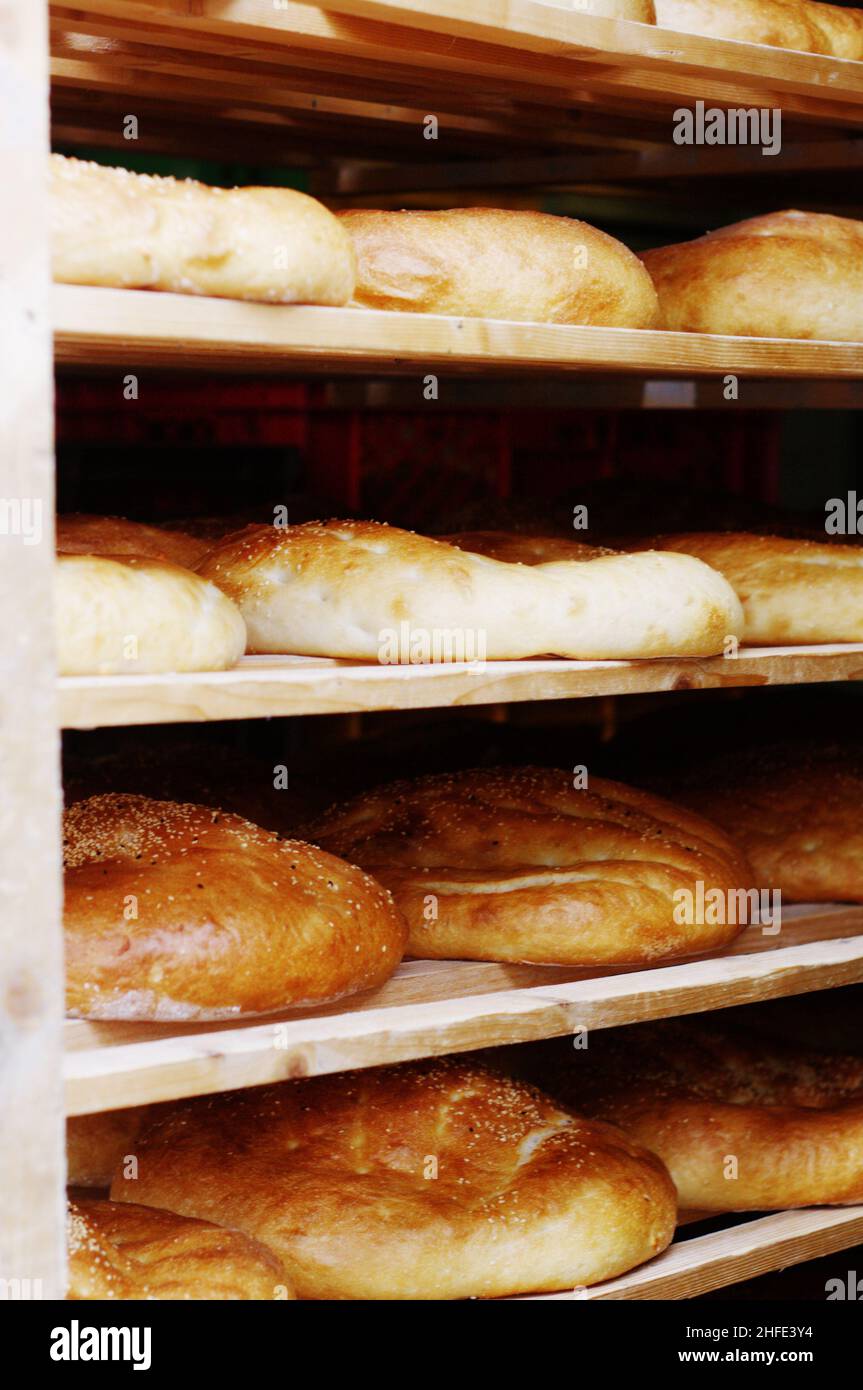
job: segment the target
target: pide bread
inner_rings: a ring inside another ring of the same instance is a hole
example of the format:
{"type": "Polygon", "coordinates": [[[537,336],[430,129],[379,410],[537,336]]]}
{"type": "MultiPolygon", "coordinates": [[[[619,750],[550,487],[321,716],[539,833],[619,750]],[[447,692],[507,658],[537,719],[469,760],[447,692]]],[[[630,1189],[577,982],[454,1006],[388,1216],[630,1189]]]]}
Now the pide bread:
{"type": "Polygon", "coordinates": [[[681,1209],[709,1211],[773,1210],[811,1205],[856,1203],[863,1200],[863,1058],[799,1049],[740,1031],[718,1020],[667,1020],[591,1034],[586,1049],[544,1044],[519,1064],[563,1104],[617,1125],[664,1160],[675,1183],[681,1209]]]}
{"type": "Polygon", "coordinates": [[[735,532],[721,533],[698,532],[659,536],[643,543],[647,546],[694,555],[722,574],[735,590],[743,606],[745,641],[753,645],[796,644],[863,641],[863,548],[852,545],[735,532]]]}
{"type": "Polygon", "coordinates": [[[863,14],[860,10],[821,3],[817,0],[654,0],[657,25],[682,32],[717,38],[754,43],[854,60],[863,60],[863,14]]]}
{"type": "Polygon", "coordinates": [[[526,565],[506,563],[433,539],[374,522],[335,521],[287,527],[251,526],[212,548],[198,572],[219,586],[241,608],[249,633],[249,650],[401,663],[453,660],[502,660],[554,654],[564,657],[605,659],[717,654],[730,636],[742,632],[742,613],[735,594],[723,577],[703,563],[674,554],[600,554],[591,559],[526,565]]]}
{"type": "Polygon", "coordinates": [[[61,675],[106,675],[217,670],[233,666],[246,649],[246,629],[239,609],[216,587],[189,570],[162,561],[130,555],[59,554],[56,563],[55,592],[55,622],[58,670],[61,675]]]}
{"type": "Polygon", "coordinates": [[[286,1300],[294,1296],[278,1256],[244,1233],[141,1205],[88,1199],[69,1202],[67,1217],[68,1277],[67,1297],[71,1300],[286,1300]]]}
{"type": "Polygon", "coordinates": [[[560,1109],[535,1089],[460,1059],[446,1059],[296,1081],[178,1104],[138,1138],[138,1179],[114,1178],[112,1198],[144,1201],[236,1228],[264,1243],[281,1258],[299,1297],[330,1299],[456,1299],[571,1288],[614,1276],[658,1254],[671,1240],[676,1213],[673,1187],[661,1163],[608,1125],[586,1122],[560,1109]]]}
{"type": "Polygon", "coordinates": [[[121,518],[82,514],[66,514],[58,517],[56,525],[56,546],[58,553],[118,556],[130,555],[158,560],[192,570],[200,563],[209,548],[209,542],[179,531],[163,529],[121,518]]]}
{"type": "Polygon", "coordinates": [[[355,278],[355,259],[350,239],[333,214],[315,199],[291,189],[262,187],[225,189],[52,155],[50,159],[50,209],[53,276],[56,281],[82,285],[146,289],[277,303],[343,305],[351,298],[355,278]]]}
{"type": "Polygon", "coordinates": [[[863,758],[858,750],[826,746],[805,749],[767,748],[739,754],[716,764],[702,764],[697,775],[672,781],[673,796],[721,826],[747,856],[758,881],[781,891],[784,902],[863,901],[863,758]]]}
{"type": "Polygon", "coordinates": [[[492,960],[578,966],[650,961],[716,949],[731,940],[748,921],[743,902],[729,894],[749,888],[749,867],[724,833],[688,811],[638,790],[590,776],[589,788],[576,789],[571,771],[537,768],[503,768],[432,776],[375,789],[328,813],[305,832],[318,844],[365,867],[391,890],[409,925],[408,953],[414,957],[492,960]],[[707,902],[712,889],[722,898],[721,910],[698,911],[700,881],[707,902]]]}
{"type": "Polygon", "coordinates": [[[237,816],[206,807],[153,800],[139,796],[105,795],[72,804],[64,813],[64,915],[68,1012],[75,1017],[172,1021],[226,1018],[327,1001],[381,984],[392,974],[402,955],[406,933],[403,920],[383,887],[358,869],[300,840],[283,840],[237,816]]]}
{"type": "Polygon", "coordinates": [[[352,239],[357,255],[357,281],[353,302],[368,308],[507,320],[650,329],[657,323],[657,299],[651,280],[636,256],[620,242],[589,225],[570,218],[532,211],[500,210],[480,207],[437,211],[389,211],[354,209],[337,214],[352,239]]]}
{"type": "Polygon", "coordinates": [[[772,213],[721,228],[695,240],[647,251],[642,257],[658,292],[662,327],[670,330],[787,339],[863,341],[863,222],[837,216],[789,210],[772,213]]]}

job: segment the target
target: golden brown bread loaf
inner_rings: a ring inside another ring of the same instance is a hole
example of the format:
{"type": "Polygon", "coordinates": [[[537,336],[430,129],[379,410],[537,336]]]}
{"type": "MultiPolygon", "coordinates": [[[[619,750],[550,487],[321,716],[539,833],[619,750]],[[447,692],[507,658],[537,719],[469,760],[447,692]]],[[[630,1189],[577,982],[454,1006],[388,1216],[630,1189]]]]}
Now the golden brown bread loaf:
{"type": "Polygon", "coordinates": [[[55,622],[58,670],[61,675],[119,675],[228,669],[235,664],[246,648],[246,630],[240,611],[219,589],[192,572],[166,562],[130,555],[60,554],[56,562],[55,593],[55,622]]]}
{"type": "Polygon", "coordinates": [[[68,1012],[76,1017],[173,1020],[225,1018],[326,1001],[382,984],[396,968],[404,948],[405,926],[385,889],[358,869],[298,840],[284,840],[236,816],[206,807],[107,794],[73,804],[64,814],[65,926],[68,1012]]]}
{"type": "Polygon", "coordinates": [[[88,1199],[69,1202],[67,1224],[69,1300],[256,1300],[288,1299],[294,1297],[277,1255],[243,1233],[142,1205],[88,1199]]]}
{"type": "Polygon", "coordinates": [[[675,1183],[681,1209],[716,1211],[770,1210],[821,1204],[845,1204],[863,1201],[863,1058],[800,1050],[740,1032],[713,1018],[664,1021],[592,1034],[585,1050],[548,1044],[516,1062],[562,1103],[617,1125],[664,1160],[675,1183]]]}
{"type": "Polygon", "coordinates": [[[670,330],[790,339],[863,341],[863,222],[825,214],[783,210],[723,227],[695,240],[647,251],[642,257],[658,292],[662,327],[670,330]]]}
{"type": "Polygon", "coordinates": [[[288,527],[252,526],[211,549],[198,572],[222,588],[239,606],[247,623],[250,651],[325,656],[377,661],[502,660],[554,654],[565,657],[602,659],[717,654],[730,634],[740,634],[743,617],[736,596],[723,578],[707,566],[672,554],[600,555],[583,563],[507,564],[413,533],[373,522],[333,521],[288,527]]]}
{"type": "Polygon", "coordinates": [[[727,832],[751,863],[757,883],[779,889],[785,902],[863,901],[863,760],[858,752],[842,748],[819,747],[802,754],[801,749],[769,749],[698,768],[698,778],[680,778],[671,783],[674,797],[715,822],[727,832]]]}
{"type": "Polygon", "coordinates": [[[683,552],[697,557],[725,576],[742,603],[745,618],[744,633],[746,642],[753,645],[796,644],[863,641],[863,547],[735,532],[713,533],[706,532],[659,536],[643,543],[647,546],[683,552]]]}
{"type": "Polygon", "coordinates": [[[408,954],[425,958],[485,959],[577,966],[649,961],[717,949],[737,935],[746,921],[677,921],[675,892],[697,893],[697,881],[726,893],[748,887],[750,874],[746,863],[722,831],[671,803],[617,783],[591,777],[589,789],[574,789],[572,772],[539,768],[507,768],[431,776],[375,789],[328,813],[305,833],[330,850],[362,865],[389,887],[409,926],[408,954]]]}
{"type": "Polygon", "coordinates": [[[357,254],[357,281],[353,302],[368,308],[521,321],[651,329],[657,322],[657,300],[649,276],[630,249],[599,230],[573,219],[532,211],[499,210],[479,207],[438,211],[389,211],[354,209],[337,214],[351,237],[357,254]]]}
{"type": "Polygon", "coordinates": [[[591,1284],[622,1272],[660,1252],[671,1241],[676,1215],[673,1188],[662,1165],[611,1127],[589,1123],[562,1111],[539,1092],[460,1059],[446,1059],[280,1084],[178,1105],[138,1140],[139,1179],[114,1179],[113,1198],[153,1201],[173,1211],[223,1222],[263,1241],[281,1258],[300,1297],[334,1299],[445,1299],[498,1296],[591,1284]]]}
{"type": "Polygon", "coordinates": [[[117,1169],[127,1157],[134,1154],[134,1145],[142,1126],[149,1115],[160,1110],[161,1106],[140,1106],[79,1116],[69,1116],[66,1121],[67,1182],[70,1188],[107,1190],[117,1169]]]}
{"type": "Polygon", "coordinates": [[[210,547],[209,543],[177,530],[169,530],[121,518],[82,514],[67,514],[56,517],[56,540],[58,553],[118,556],[130,555],[158,560],[192,570],[196,568],[210,547]]]}
{"type": "Polygon", "coordinates": [[[657,26],[714,38],[730,39],[855,60],[863,60],[863,14],[860,10],[821,3],[817,0],[654,0],[657,26]]]}
{"type": "Polygon", "coordinates": [[[355,261],[350,239],[335,217],[320,203],[303,193],[283,188],[224,189],[52,155],[50,159],[50,203],[53,276],[60,283],[146,289],[280,303],[346,304],[354,289],[355,261]]]}

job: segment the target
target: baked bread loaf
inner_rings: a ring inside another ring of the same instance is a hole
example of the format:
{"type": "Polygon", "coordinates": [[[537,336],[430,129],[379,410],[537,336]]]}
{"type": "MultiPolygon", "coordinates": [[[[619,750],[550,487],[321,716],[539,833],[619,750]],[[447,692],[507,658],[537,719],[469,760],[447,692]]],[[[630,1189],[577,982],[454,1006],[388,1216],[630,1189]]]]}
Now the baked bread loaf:
{"type": "Polygon", "coordinates": [[[705,1211],[764,1211],[812,1205],[854,1203],[863,1200],[863,1059],[795,1049],[732,1029],[716,1020],[668,1020],[593,1035],[583,1051],[551,1045],[536,1050],[528,1068],[560,1102],[617,1125],[664,1160],[676,1185],[681,1209],[705,1211]]]}
{"type": "Polygon", "coordinates": [[[745,640],[750,645],[798,644],[863,641],[863,547],[735,532],[723,533],[668,534],[643,543],[647,546],[694,555],[722,574],[737,593],[743,607],[745,640]]]}
{"type": "Polygon", "coordinates": [[[805,750],[777,748],[755,751],[699,768],[697,778],[682,777],[672,782],[674,797],[721,826],[750,861],[757,882],[780,890],[784,902],[863,901],[863,759],[857,750],[825,746],[805,750]]]}
{"type": "Polygon", "coordinates": [[[729,39],[854,60],[863,60],[863,12],[810,0],[654,0],[657,26],[714,38],[729,39]]]}
{"type": "Polygon", "coordinates": [[[536,565],[566,561],[586,561],[622,553],[607,547],[601,547],[563,537],[491,530],[453,533],[438,538],[459,549],[509,563],[536,565]]]}
{"type": "Polygon", "coordinates": [[[287,527],[251,526],[212,549],[198,570],[238,603],[246,621],[251,652],[286,653],[389,662],[517,659],[552,653],[564,657],[605,659],[717,654],[728,636],[742,631],[742,613],[730,585],[709,567],[671,554],[601,555],[584,563],[510,564],[460,550],[444,542],[373,522],[335,521],[287,527]]]}
{"type": "Polygon", "coordinates": [[[635,255],[619,241],[588,225],[570,218],[532,211],[499,210],[481,207],[436,211],[390,211],[351,209],[337,215],[354,243],[358,262],[354,303],[368,308],[507,320],[650,329],[657,324],[657,298],[649,277],[635,255]]]}
{"type": "Polygon", "coordinates": [[[58,553],[121,556],[133,555],[161,561],[192,570],[196,568],[210,547],[209,543],[180,531],[163,529],[122,518],[83,514],[69,514],[56,517],[56,546],[58,553]]]}
{"type": "Polygon", "coordinates": [[[288,1299],[294,1297],[277,1255],[243,1233],[141,1205],[88,1199],[69,1202],[67,1222],[68,1268],[68,1300],[257,1300],[288,1299]]]}
{"type": "Polygon", "coordinates": [[[837,216],[796,211],[781,211],[749,219],[717,230],[695,240],[647,251],[642,257],[658,292],[662,327],[669,330],[784,339],[810,339],[863,342],[863,222],[837,216]]]}
{"type": "Polygon", "coordinates": [[[354,289],[355,263],[351,241],[332,213],[308,195],[286,188],[223,189],[188,180],[141,174],[53,154],[50,158],[50,209],[53,277],[60,282],[83,285],[147,289],[277,303],[344,305],[354,289]]]}
{"type": "Polygon", "coordinates": [[[726,894],[749,887],[749,868],[722,831],[674,804],[620,784],[591,777],[589,789],[576,790],[571,772],[539,768],[504,768],[432,776],[375,789],[328,813],[306,832],[315,842],[362,865],[389,887],[409,926],[408,953],[414,957],[493,960],[574,966],[644,962],[718,949],[738,934],[748,919],[743,912],[699,913],[696,908],[697,882],[726,894]],[[679,891],[692,894],[692,922],[677,907],[679,891]]]}
{"type": "Polygon", "coordinates": [[[206,807],[107,794],[73,804],[64,814],[65,926],[68,1012],[77,1018],[162,1020],[218,1019],[328,1001],[382,984],[400,963],[405,937],[404,923],[384,888],[359,870],[303,842],[283,839],[236,816],[206,807]]]}
{"type": "Polygon", "coordinates": [[[164,1108],[160,1106],[140,1106],[66,1118],[66,1134],[67,1183],[70,1188],[80,1189],[107,1190],[117,1169],[128,1155],[134,1155],[137,1136],[149,1115],[164,1108]]]}
{"type": "Polygon", "coordinates": [[[142,1199],[181,1213],[223,1222],[261,1240],[282,1259],[300,1298],[349,1299],[447,1299],[497,1296],[591,1284],[618,1274],[662,1251],[672,1238],[676,1212],[673,1188],[661,1164],[614,1129],[566,1114],[536,1090],[461,1059],[443,1059],[258,1088],[180,1104],[140,1137],[138,1180],[114,1179],[112,1197],[142,1199]]]}
{"type": "Polygon", "coordinates": [[[131,555],[60,554],[56,562],[55,619],[58,670],[61,675],[105,675],[218,670],[233,667],[246,648],[246,630],[240,611],[218,588],[179,566],[131,555]]]}

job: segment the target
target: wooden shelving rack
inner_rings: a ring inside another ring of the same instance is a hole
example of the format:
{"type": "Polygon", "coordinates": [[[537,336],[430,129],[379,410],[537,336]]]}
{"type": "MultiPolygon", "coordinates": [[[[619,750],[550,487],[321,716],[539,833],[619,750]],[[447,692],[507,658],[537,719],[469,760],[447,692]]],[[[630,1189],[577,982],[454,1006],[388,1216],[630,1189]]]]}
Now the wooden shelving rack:
{"type": "MultiPolygon", "coordinates": [[[[5,491],[43,502],[45,544],[0,543],[0,625],[5,666],[0,750],[6,795],[0,844],[0,1089],[9,1123],[0,1128],[0,1273],[41,1280],[49,1298],[64,1290],[63,1117],[73,1114],[397,1060],[719,1007],[863,980],[863,909],[823,906],[789,912],[776,939],[751,928],[724,954],[646,970],[591,972],[459,962],[408,962],[377,995],[289,1016],[204,1026],[63,1022],[58,730],[68,728],[474,704],[679,689],[861,679],[863,646],[742,651],[735,660],[630,662],[513,661],[482,668],[384,668],[321,660],[248,658],[233,672],[188,676],[55,679],[52,667],[52,347],[62,366],[124,370],[137,367],[395,377],[431,368],[471,376],[711,379],[730,374],[817,389],[819,403],[844,402],[863,374],[861,345],[572,328],[240,303],[50,285],[43,167],[49,146],[49,87],[56,144],[124,150],[117,114],[132,109],[142,117],[139,150],[211,155],[215,129],[220,158],[307,166],[310,186],[335,201],[429,202],[514,199],[526,188],[590,195],[598,185],[634,188],[649,206],[654,182],[671,176],[689,200],[692,187],[740,189],[754,173],[763,197],[768,170],[743,148],[700,157],[668,148],[669,112],[692,101],[780,106],[787,120],[789,171],[832,170],[838,179],[829,196],[855,212],[849,171],[863,162],[863,64],[678,34],[602,14],[603,0],[578,5],[508,0],[331,0],[325,9],[292,0],[96,0],[76,6],[7,0],[0,52],[14,89],[18,123],[0,130],[0,159],[16,208],[0,228],[9,304],[0,325],[11,428],[5,491]],[[417,157],[417,125],[432,110],[454,139],[436,157],[417,157]]],[[[843,1248],[863,1239],[863,1209],[778,1213],[707,1235],[686,1232],[662,1258],[606,1285],[553,1298],[686,1298],[756,1273],[843,1248]]]]}

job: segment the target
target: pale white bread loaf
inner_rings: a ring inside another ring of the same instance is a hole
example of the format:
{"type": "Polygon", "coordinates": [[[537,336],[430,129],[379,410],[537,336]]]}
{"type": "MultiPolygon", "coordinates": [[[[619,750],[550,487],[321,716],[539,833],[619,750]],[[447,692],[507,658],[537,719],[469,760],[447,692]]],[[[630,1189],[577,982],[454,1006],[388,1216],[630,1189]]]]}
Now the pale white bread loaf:
{"type": "MultiPolygon", "coordinates": [[[[727,636],[742,632],[741,608],[728,582],[706,565],[675,554],[602,555],[584,562],[567,561],[533,565],[505,563],[400,529],[373,522],[334,521],[289,527],[251,526],[214,547],[198,571],[223,589],[239,605],[247,623],[250,651],[371,660],[412,660],[400,641],[406,625],[410,639],[449,633],[453,642],[438,641],[439,660],[451,660],[460,649],[493,661],[545,655],[590,659],[710,655],[720,652],[727,636]]],[[[430,642],[419,642],[420,652],[431,650],[430,642]]]]}
{"type": "Polygon", "coordinates": [[[67,1216],[68,1279],[67,1298],[76,1301],[103,1300],[286,1300],[294,1296],[279,1258],[265,1246],[241,1232],[143,1205],[86,1199],[69,1202],[67,1216]]]}
{"type": "Polygon", "coordinates": [[[56,523],[56,547],[59,554],[132,555],[160,560],[194,570],[210,547],[210,542],[180,531],[166,529],[117,517],[75,513],[58,516],[56,523]]]}
{"type": "Polygon", "coordinates": [[[246,634],[241,612],[219,589],[192,572],[165,562],[128,555],[91,555],[61,554],[56,561],[55,604],[58,670],[61,675],[104,675],[219,670],[233,666],[245,650],[246,634]]]}
{"type": "Polygon", "coordinates": [[[863,14],[860,10],[821,3],[817,0],[654,0],[657,26],[708,37],[735,40],[854,60],[863,59],[863,14]]]}
{"type": "Polygon", "coordinates": [[[146,1202],[237,1228],[267,1245],[281,1258],[301,1299],[453,1299],[570,1288],[612,1277],[658,1254],[672,1238],[676,1213],[674,1189],[661,1163],[610,1126],[585,1121],[559,1108],[533,1088],[481,1068],[471,1060],[445,1059],[393,1067],[380,1067],[241,1091],[178,1105],[140,1136],[138,1180],[115,1177],[112,1198],[146,1202]]]}
{"type": "Polygon", "coordinates": [[[645,543],[696,556],[724,575],[743,602],[746,643],[757,645],[824,643],[863,641],[863,547],[744,533],[703,533],[666,534],[645,543]]]}
{"type": "Polygon", "coordinates": [[[439,211],[388,211],[353,209],[337,214],[352,238],[357,255],[356,304],[370,308],[522,321],[652,329],[658,320],[656,296],[651,281],[637,257],[620,242],[587,224],[569,218],[531,211],[500,210],[480,207],[439,211]]]}
{"type": "Polygon", "coordinates": [[[831,215],[789,210],[767,214],[719,229],[695,240],[646,251],[642,257],[658,291],[662,326],[668,330],[790,339],[863,341],[863,222],[831,215]]]}
{"type": "Polygon", "coordinates": [[[53,276],[60,283],[148,289],[277,303],[346,304],[354,289],[355,261],[351,241],[332,213],[314,199],[296,190],[260,187],[224,189],[52,155],[50,203],[53,276]]]}
{"type": "Polygon", "coordinates": [[[330,811],[305,831],[310,839],[366,868],[390,889],[409,926],[408,954],[420,958],[494,960],[568,966],[612,965],[699,953],[724,947],[745,926],[749,912],[679,913],[678,903],[695,900],[700,882],[705,892],[717,890],[727,904],[752,881],[747,862],[728,837],[709,822],[665,800],[623,785],[590,776],[589,788],[574,787],[571,771],[527,767],[477,770],[431,776],[375,788],[330,811]]]}

